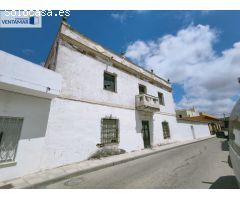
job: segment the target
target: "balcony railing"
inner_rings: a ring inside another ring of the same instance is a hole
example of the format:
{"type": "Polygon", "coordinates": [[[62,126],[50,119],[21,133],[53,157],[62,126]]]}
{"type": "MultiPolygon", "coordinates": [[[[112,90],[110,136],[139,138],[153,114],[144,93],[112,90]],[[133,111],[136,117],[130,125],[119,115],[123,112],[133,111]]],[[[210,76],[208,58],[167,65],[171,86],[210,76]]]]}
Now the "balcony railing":
{"type": "Polygon", "coordinates": [[[151,112],[155,112],[160,111],[159,100],[158,98],[147,94],[139,94],[141,95],[136,95],[135,100],[136,109],[138,110],[151,112]]]}

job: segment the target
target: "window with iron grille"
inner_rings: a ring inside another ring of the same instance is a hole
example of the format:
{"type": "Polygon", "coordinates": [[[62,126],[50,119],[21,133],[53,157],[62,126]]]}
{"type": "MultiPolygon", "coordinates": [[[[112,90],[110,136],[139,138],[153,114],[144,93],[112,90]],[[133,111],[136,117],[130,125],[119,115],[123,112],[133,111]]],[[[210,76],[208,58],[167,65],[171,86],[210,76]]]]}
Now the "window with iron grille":
{"type": "Polygon", "coordinates": [[[118,135],[119,137],[118,130],[118,120],[116,119],[102,119],[102,123],[101,138],[101,144],[110,144],[119,143],[119,140],[118,135]]]}
{"type": "Polygon", "coordinates": [[[112,74],[110,74],[106,72],[104,72],[104,89],[105,89],[109,91],[116,92],[116,76],[112,74]]]}
{"type": "Polygon", "coordinates": [[[17,147],[19,140],[22,126],[23,122],[23,118],[7,117],[0,117],[0,164],[6,162],[10,162],[15,160],[15,158],[17,147]]]}
{"type": "Polygon", "coordinates": [[[166,139],[170,138],[170,131],[168,122],[164,121],[165,122],[162,122],[163,133],[164,139],[166,139]]]}
{"type": "Polygon", "coordinates": [[[160,105],[164,105],[164,98],[163,93],[158,92],[160,93],[158,93],[159,103],[160,105]]]}

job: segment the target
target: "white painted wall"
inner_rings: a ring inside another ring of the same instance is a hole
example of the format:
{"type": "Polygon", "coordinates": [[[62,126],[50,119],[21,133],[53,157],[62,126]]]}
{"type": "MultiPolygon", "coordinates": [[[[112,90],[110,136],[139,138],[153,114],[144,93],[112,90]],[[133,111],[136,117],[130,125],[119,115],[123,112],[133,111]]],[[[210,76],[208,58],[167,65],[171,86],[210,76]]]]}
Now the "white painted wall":
{"type": "Polygon", "coordinates": [[[191,126],[193,126],[196,138],[199,138],[206,137],[210,136],[210,132],[207,123],[202,123],[183,120],[178,120],[177,123],[178,121],[176,132],[176,140],[181,141],[194,139],[193,136],[191,128],[191,126]]]}
{"type": "Polygon", "coordinates": [[[24,94],[47,98],[51,98],[55,97],[60,93],[61,87],[61,83],[62,79],[61,75],[56,73],[41,66],[33,63],[0,50],[0,89],[6,90],[13,91],[24,94]]]}
{"type": "Polygon", "coordinates": [[[0,116],[19,117],[23,117],[24,119],[20,139],[15,160],[17,163],[15,166],[0,168],[0,181],[17,177],[24,175],[40,170],[41,168],[42,157],[45,152],[44,150],[45,146],[45,136],[48,119],[48,116],[50,108],[50,104],[51,100],[25,95],[10,92],[6,91],[0,90],[0,116]]]}
{"type": "Polygon", "coordinates": [[[122,106],[129,107],[133,109],[135,108],[135,96],[139,94],[138,85],[141,84],[145,85],[147,88],[147,93],[156,97],[158,97],[158,92],[163,93],[165,102],[165,106],[160,106],[161,112],[171,113],[171,114],[175,115],[175,107],[172,95],[173,94],[148,82],[141,80],[134,76],[127,73],[116,68],[103,63],[91,57],[84,55],[79,52],[62,45],[60,45],[58,51],[57,63],[56,72],[60,73],[63,76],[62,95],[65,96],[78,99],[79,98],[89,101],[102,102],[110,104],[114,104],[118,106],[122,106]],[[113,73],[117,74],[117,93],[111,92],[103,89],[103,78],[104,70],[113,73]]]}
{"type": "Polygon", "coordinates": [[[175,139],[174,128],[172,127],[176,126],[176,118],[172,116],[166,116],[158,114],[153,116],[147,113],[143,114],[144,113],[139,114],[139,111],[128,109],[116,108],[107,106],[103,106],[94,104],[56,98],[52,101],[51,110],[49,117],[49,123],[46,135],[46,150],[47,154],[45,154],[44,167],[49,168],[80,161],[86,159],[98,149],[97,144],[101,143],[100,139],[101,133],[101,119],[110,116],[119,120],[119,126],[120,142],[119,147],[129,152],[135,150],[143,149],[143,142],[141,130],[142,129],[141,120],[149,120],[150,124],[150,130],[153,130],[151,137],[151,142],[153,146],[168,142],[173,142],[175,139]],[[161,122],[165,120],[169,122],[172,139],[169,141],[164,141],[161,122]]]}

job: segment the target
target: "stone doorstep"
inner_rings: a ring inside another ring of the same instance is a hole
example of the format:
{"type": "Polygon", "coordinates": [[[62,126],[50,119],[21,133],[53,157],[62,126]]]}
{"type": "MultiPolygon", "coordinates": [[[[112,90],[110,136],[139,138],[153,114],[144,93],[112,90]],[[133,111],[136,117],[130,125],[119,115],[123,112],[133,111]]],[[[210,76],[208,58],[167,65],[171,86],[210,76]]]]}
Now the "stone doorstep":
{"type": "Polygon", "coordinates": [[[201,141],[209,139],[216,136],[211,136],[207,137],[188,141],[176,143],[172,143],[168,145],[159,146],[154,148],[131,152],[95,160],[88,160],[68,165],[61,166],[56,168],[46,170],[14,179],[7,181],[0,182],[0,187],[6,188],[30,188],[31,186],[40,184],[44,182],[49,182],[54,179],[62,178],[65,176],[69,176],[86,171],[94,171],[98,168],[100,169],[112,165],[119,164],[150,155],[156,153],[166,150],[174,148],[201,141]]]}

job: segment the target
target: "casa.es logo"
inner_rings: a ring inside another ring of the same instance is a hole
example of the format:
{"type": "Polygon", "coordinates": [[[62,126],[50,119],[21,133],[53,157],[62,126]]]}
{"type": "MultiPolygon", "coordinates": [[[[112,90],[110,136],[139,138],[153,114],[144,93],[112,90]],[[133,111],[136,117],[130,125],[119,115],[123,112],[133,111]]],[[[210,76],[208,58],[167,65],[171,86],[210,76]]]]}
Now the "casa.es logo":
{"type": "Polygon", "coordinates": [[[29,11],[20,10],[10,11],[4,10],[6,11],[0,11],[0,28],[41,28],[42,26],[42,19],[41,12],[39,11],[33,11],[27,10],[29,11]]]}

